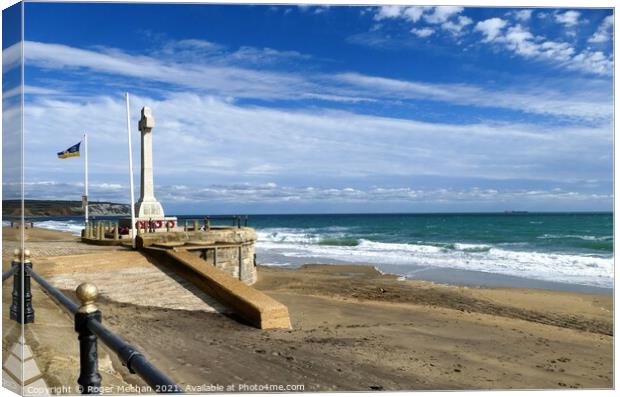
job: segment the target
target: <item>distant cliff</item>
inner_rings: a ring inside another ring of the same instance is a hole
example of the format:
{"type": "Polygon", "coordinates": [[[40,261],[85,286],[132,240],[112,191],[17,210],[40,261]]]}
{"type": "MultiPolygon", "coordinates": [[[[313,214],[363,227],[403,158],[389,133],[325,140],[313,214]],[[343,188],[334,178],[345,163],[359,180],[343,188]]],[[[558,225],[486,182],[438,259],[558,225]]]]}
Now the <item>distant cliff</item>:
{"type": "MultiPolygon", "coordinates": [[[[45,200],[24,200],[24,216],[76,216],[84,214],[81,201],[45,200]]],[[[123,204],[108,202],[89,202],[89,216],[122,215],[129,215],[131,207],[127,204],[123,204]]],[[[19,216],[21,204],[19,200],[3,200],[2,212],[3,216],[19,216]]]]}

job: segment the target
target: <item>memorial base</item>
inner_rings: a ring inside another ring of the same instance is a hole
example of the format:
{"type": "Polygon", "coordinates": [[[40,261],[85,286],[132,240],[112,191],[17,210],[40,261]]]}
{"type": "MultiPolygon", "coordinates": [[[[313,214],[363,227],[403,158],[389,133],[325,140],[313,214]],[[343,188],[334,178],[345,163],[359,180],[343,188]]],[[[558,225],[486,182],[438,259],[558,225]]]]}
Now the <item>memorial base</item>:
{"type": "MultiPolygon", "coordinates": [[[[183,231],[183,227],[179,227],[176,217],[159,217],[157,218],[135,218],[135,227],[138,229],[138,233],[152,233],[176,231],[183,231]]],[[[131,228],[131,218],[119,218],[119,228],[131,228]]]]}

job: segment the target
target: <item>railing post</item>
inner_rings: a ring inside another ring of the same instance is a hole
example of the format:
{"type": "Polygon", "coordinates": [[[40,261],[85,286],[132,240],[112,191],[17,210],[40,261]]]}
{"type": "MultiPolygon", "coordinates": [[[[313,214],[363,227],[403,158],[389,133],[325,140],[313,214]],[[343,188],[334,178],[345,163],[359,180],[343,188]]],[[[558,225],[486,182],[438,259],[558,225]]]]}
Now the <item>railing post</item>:
{"type": "Polygon", "coordinates": [[[81,303],[79,310],[75,315],[75,330],[78,334],[80,353],[80,374],[78,380],[81,394],[101,394],[101,376],[98,371],[97,337],[88,327],[88,323],[91,321],[101,322],[101,313],[97,308],[94,303],[98,294],[98,291],[95,285],[88,283],[81,283],[76,290],[76,294],[81,303]]]}
{"type": "MultiPolygon", "coordinates": [[[[10,320],[21,321],[21,272],[19,268],[14,272],[13,279],[12,302],[10,308],[10,320]]],[[[16,267],[20,266],[20,259],[21,253],[19,249],[14,249],[14,257],[11,263],[11,267],[16,267]]]]}
{"type": "Polygon", "coordinates": [[[10,319],[22,324],[34,323],[34,310],[32,306],[31,280],[30,271],[32,268],[32,264],[29,258],[30,254],[29,250],[24,250],[24,260],[22,268],[21,253],[17,248],[14,252],[14,257],[12,261],[12,266],[16,266],[20,267],[14,274],[14,279],[12,295],[12,303],[10,309],[10,319]],[[23,297],[22,294],[22,276],[23,278],[23,297]],[[23,318],[22,316],[23,309],[23,318]]]}

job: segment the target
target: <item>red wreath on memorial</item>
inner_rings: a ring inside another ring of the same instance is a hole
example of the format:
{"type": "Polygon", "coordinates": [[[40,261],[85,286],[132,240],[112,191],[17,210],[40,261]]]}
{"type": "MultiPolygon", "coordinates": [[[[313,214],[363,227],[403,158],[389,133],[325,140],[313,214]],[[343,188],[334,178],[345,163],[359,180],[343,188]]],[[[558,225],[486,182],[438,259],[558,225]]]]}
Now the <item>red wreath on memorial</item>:
{"type": "Polygon", "coordinates": [[[166,227],[169,228],[174,228],[175,226],[175,222],[174,220],[170,220],[166,222],[166,227]]]}

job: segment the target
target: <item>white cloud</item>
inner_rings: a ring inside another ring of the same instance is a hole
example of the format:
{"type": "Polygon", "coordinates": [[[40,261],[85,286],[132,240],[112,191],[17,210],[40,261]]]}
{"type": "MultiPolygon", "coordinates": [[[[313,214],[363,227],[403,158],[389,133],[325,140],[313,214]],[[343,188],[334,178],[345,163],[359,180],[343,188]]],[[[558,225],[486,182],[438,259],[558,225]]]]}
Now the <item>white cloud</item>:
{"type": "Polygon", "coordinates": [[[464,8],[459,6],[436,6],[431,13],[424,14],[425,21],[432,24],[442,24],[452,17],[459,14],[463,12],[464,8]]]}
{"type": "Polygon", "coordinates": [[[500,35],[501,31],[507,24],[505,20],[498,18],[491,18],[483,21],[478,22],[475,27],[474,30],[482,33],[485,37],[483,41],[488,42],[492,41],[500,35]]]}
{"type": "Polygon", "coordinates": [[[529,9],[522,9],[524,10],[519,10],[512,12],[512,15],[518,20],[524,22],[530,20],[533,12],[533,10],[529,9]]]}
{"type": "Polygon", "coordinates": [[[589,38],[588,43],[605,43],[610,41],[613,30],[613,15],[608,15],[610,16],[605,17],[595,33],[589,38]]]}
{"type": "Polygon", "coordinates": [[[421,19],[423,12],[429,8],[430,7],[412,6],[406,8],[403,13],[404,17],[410,21],[414,23],[421,19]]]}
{"type": "Polygon", "coordinates": [[[230,64],[214,65],[192,62],[179,63],[174,60],[162,59],[139,55],[130,55],[118,50],[110,49],[105,52],[87,50],[64,45],[27,41],[25,47],[25,63],[42,68],[78,70],[84,68],[99,72],[153,81],[164,82],[181,86],[206,90],[220,95],[245,98],[252,97],[260,97],[264,99],[283,98],[295,98],[300,92],[311,91],[317,89],[302,77],[281,72],[277,73],[240,67],[230,64]]]}
{"type": "Polygon", "coordinates": [[[464,16],[458,16],[456,22],[451,20],[445,22],[441,24],[442,29],[448,31],[454,35],[460,35],[465,27],[473,23],[472,19],[468,17],[464,16]]]}
{"type": "MultiPolygon", "coordinates": [[[[384,6],[379,8],[374,17],[377,22],[386,19],[403,19],[415,24],[422,19],[427,23],[433,25],[440,25],[442,29],[450,33],[455,36],[459,36],[465,27],[473,23],[471,18],[459,14],[463,12],[463,7],[449,6],[412,6],[408,7],[404,6],[384,6]]],[[[424,27],[419,29],[414,28],[410,31],[420,37],[429,37],[435,30],[428,27],[424,27]]]]}
{"type": "MultiPolygon", "coordinates": [[[[502,44],[510,51],[522,57],[550,61],[554,66],[589,74],[611,76],[613,68],[612,54],[606,55],[601,51],[594,51],[587,48],[578,53],[573,44],[555,39],[550,39],[538,34],[534,34],[526,27],[519,23],[511,26],[507,20],[496,17],[476,22],[474,29],[484,35],[483,43],[502,44]]],[[[462,37],[466,27],[474,22],[470,17],[460,15],[465,8],[456,6],[438,6],[436,7],[417,7],[410,20],[414,22],[422,19],[427,23],[433,25],[437,24],[444,30],[456,37],[462,37]]],[[[575,27],[580,23],[581,12],[570,10],[563,12],[556,12],[552,14],[538,11],[536,15],[540,18],[545,18],[552,15],[557,22],[568,28],[564,33],[576,37],[575,27]]],[[[608,16],[601,24],[598,29],[588,41],[592,43],[601,43],[609,41],[613,27],[613,16],[608,16]]],[[[403,6],[390,6],[379,9],[375,19],[396,18],[406,18],[405,14],[408,8],[403,6]]],[[[513,17],[512,21],[528,22],[533,14],[533,10],[529,9],[508,11],[505,15],[513,17]]],[[[430,34],[429,27],[415,28],[410,31],[420,37],[425,37],[430,34]]],[[[386,38],[368,37],[366,42],[381,45],[386,45],[386,38]]]]}
{"type": "Polygon", "coordinates": [[[613,110],[612,106],[611,93],[604,90],[605,84],[581,82],[591,87],[580,92],[576,91],[558,91],[548,87],[544,87],[537,89],[527,89],[523,87],[519,90],[487,90],[474,85],[458,84],[435,84],[413,81],[399,80],[353,73],[335,74],[335,79],[372,92],[376,96],[381,95],[385,98],[410,99],[424,99],[468,106],[499,108],[515,110],[535,114],[549,115],[588,120],[611,120],[613,110]],[[597,96],[592,94],[598,92],[597,96]]]}
{"type": "Polygon", "coordinates": [[[510,27],[504,37],[507,47],[518,54],[526,57],[535,56],[538,51],[538,47],[534,40],[534,35],[520,25],[515,25],[517,26],[510,27]]]}
{"type": "MultiPolygon", "coordinates": [[[[534,190],[528,189],[483,189],[476,187],[458,189],[444,188],[385,187],[375,186],[364,188],[338,188],[315,186],[283,186],[273,183],[254,184],[245,183],[241,184],[209,184],[198,186],[156,184],[155,189],[158,199],[166,203],[213,203],[246,204],[319,203],[323,202],[334,203],[427,203],[447,202],[458,203],[489,203],[493,204],[511,202],[529,203],[542,201],[559,202],[587,202],[591,205],[610,204],[613,199],[611,194],[572,191],[558,188],[534,190]]],[[[41,199],[76,200],[83,188],[83,182],[61,182],[50,180],[26,182],[24,187],[28,198],[41,199]]],[[[103,201],[126,202],[128,198],[127,187],[121,184],[89,183],[89,190],[94,201],[103,201]]],[[[11,182],[2,184],[5,189],[14,190],[20,187],[11,182]]]]}
{"type": "Polygon", "coordinates": [[[411,33],[412,33],[421,38],[425,38],[431,36],[434,32],[434,30],[430,28],[426,27],[424,28],[415,28],[411,29],[411,33]]]}
{"type": "Polygon", "coordinates": [[[378,21],[385,19],[392,18],[397,18],[401,16],[406,7],[402,6],[383,6],[379,7],[378,11],[373,18],[378,21]]]}
{"type": "Polygon", "coordinates": [[[609,75],[613,71],[614,63],[612,59],[600,51],[593,51],[588,49],[574,56],[572,60],[568,64],[568,68],[581,71],[585,70],[594,73],[602,75],[609,75]]]}
{"type": "Polygon", "coordinates": [[[2,64],[3,74],[10,70],[21,65],[22,48],[21,50],[22,41],[20,41],[2,50],[2,64]]]}
{"type": "MultiPolygon", "coordinates": [[[[389,100],[395,94],[399,95],[398,99],[427,99],[475,106],[504,108],[539,114],[589,118],[605,118],[610,115],[607,104],[611,103],[609,98],[578,98],[574,95],[570,98],[542,93],[487,91],[475,86],[456,84],[449,86],[430,83],[399,81],[356,74],[300,74],[281,72],[270,72],[263,67],[259,69],[243,68],[234,65],[208,66],[193,61],[175,62],[165,59],[130,55],[117,50],[109,50],[104,53],[55,44],[27,42],[26,51],[28,65],[62,70],[66,73],[76,69],[86,69],[93,73],[111,74],[134,79],[134,84],[138,82],[160,82],[225,98],[255,98],[263,100],[278,99],[298,100],[311,99],[349,103],[389,100]],[[336,80],[334,84],[334,76],[342,76],[336,80]]],[[[529,32],[513,29],[506,35],[505,42],[511,49],[527,54],[526,45],[532,46],[531,56],[557,55],[569,50],[558,45],[533,43],[533,37],[529,32]]],[[[589,54],[575,64],[592,63],[587,66],[594,72],[605,67],[605,58],[598,55],[589,54]]]]}
{"type": "Polygon", "coordinates": [[[582,13],[575,11],[571,10],[563,13],[557,13],[554,15],[555,21],[567,27],[572,27],[576,26],[579,22],[579,18],[582,13]]]}
{"type": "Polygon", "coordinates": [[[495,37],[494,42],[503,43],[507,49],[523,57],[528,58],[550,61],[556,66],[589,74],[594,74],[606,76],[611,75],[613,70],[613,61],[611,56],[606,56],[603,52],[586,49],[579,53],[575,49],[571,44],[564,42],[560,42],[549,40],[541,36],[535,36],[527,29],[520,25],[509,27],[504,35],[495,37]]]}
{"type": "MultiPolygon", "coordinates": [[[[156,183],[199,187],[214,183],[273,182],[283,186],[287,180],[308,180],[322,174],[324,180],[338,181],[370,177],[403,181],[416,175],[502,179],[539,179],[544,180],[595,179],[611,171],[613,130],[609,121],[596,127],[558,127],[500,123],[457,124],[424,122],[321,109],[304,110],[276,109],[227,103],[212,97],[186,93],[174,93],[162,99],[133,96],[131,105],[134,147],[138,147],[137,118],[141,106],[150,105],[158,124],[153,133],[156,183]]],[[[81,161],[56,160],[55,153],[73,143],[82,134],[84,117],[88,114],[91,179],[93,183],[125,184],[127,179],[124,101],[120,98],[96,97],[81,101],[35,100],[26,106],[26,180],[63,178],[60,182],[81,181],[81,161]]]]}
{"type": "Polygon", "coordinates": [[[393,19],[402,18],[409,21],[414,23],[418,21],[422,16],[424,12],[433,7],[413,6],[383,6],[378,8],[378,10],[374,17],[375,21],[380,21],[386,19],[393,19]]]}

